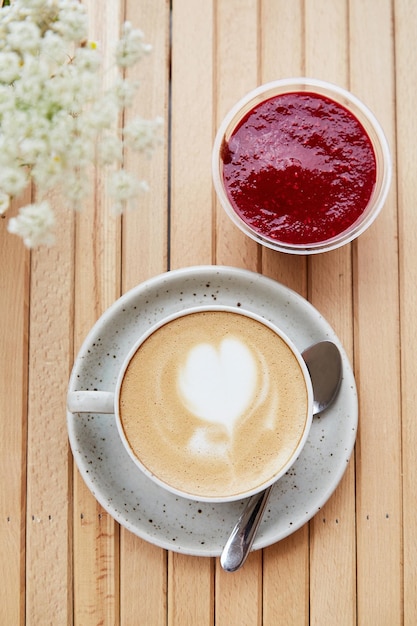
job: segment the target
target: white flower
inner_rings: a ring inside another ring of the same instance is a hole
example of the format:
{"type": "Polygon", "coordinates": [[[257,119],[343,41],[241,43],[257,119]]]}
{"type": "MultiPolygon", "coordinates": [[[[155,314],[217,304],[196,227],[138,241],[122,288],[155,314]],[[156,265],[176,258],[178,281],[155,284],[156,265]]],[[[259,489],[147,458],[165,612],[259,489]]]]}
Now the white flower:
{"type": "Polygon", "coordinates": [[[141,30],[133,28],[130,22],[125,22],[123,29],[122,38],[118,43],[116,49],[116,62],[119,67],[124,68],[130,67],[143,57],[144,54],[149,53],[152,47],[148,44],[144,43],[144,35],[141,30]]]}
{"type": "MultiPolygon", "coordinates": [[[[71,74],[73,101],[73,105],[70,111],[86,115],[88,112],[89,108],[94,102],[98,102],[104,99],[101,88],[99,74],[78,73],[78,80],[76,79],[77,71],[74,65],[70,67],[76,71],[71,74]]],[[[67,81],[67,76],[64,80],[67,81]]],[[[68,87],[69,92],[70,87],[68,87]]]]}
{"type": "Polygon", "coordinates": [[[17,195],[23,191],[27,184],[27,176],[24,169],[21,167],[9,167],[5,166],[0,169],[0,191],[11,196],[17,195]]]}
{"type": "Polygon", "coordinates": [[[97,49],[86,47],[79,49],[76,54],[74,60],[76,64],[78,69],[82,71],[87,71],[93,73],[98,71],[101,62],[101,58],[99,53],[97,49]]]}
{"type": "Polygon", "coordinates": [[[51,24],[51,28],[62,36],[65,40],[70,41],[79,42],[87,38],[88,30],[88,21],[85,9],[81,3],[71,1],[66,2],[60,2],[60,9],[57,21],[51,24]]]}
{"type": "Polygon", "coordinates": [[[40,48],[40,56],[46,58],[49,64],[59,65],[68,61],[68,52],[61,37],[57,33],[47,30],[41,41],[40,48]]]}
{"type": "Polygon", "coordinates": [[[85,140],[82,136],[74,136],[72,141],[68,144],[63,152],[64,157],[66,161],[77,165],[78,168],[87,166],[87,164],[93,161],[95,157],[95,147],[93,143],[85,140]]]}
{"type": "Polygon", "coordinates": [[[119,109],[130,107],[132,105],[134,96],[137,89],[139,85],[136,83],[133,84],[129,82],[121,77],[118,77],[110,93],[111,93],[119,109]]]}
{"type": "Polygon", "coordinates": [[[13,87],[18,106],[22,111],[27,106],[34,105],[41,96],[48,76],[48,69],[41,60],[37,62],[33,57],[26,55],[22,64],[19,79],[15,81],[13,87]]]}
{"type": "Polygon", "coordinates": [[[39,47],[40,41],[40,30],[37,25],[30,21],[25,20],[18,22],[11,22],[9,26],[9,33],[7,37],[7,43],[11,49],[23,54],[27,52],[36,53],[39,47]]]}
{"type": "Polygon", "coordinates": [[[22,7],[23,6],[25,6],[32,9],[38,10],[50,4],[50,0],[21,0],[22,7]]]}
{"type": "Polygon", "coordinates": [[[0,192],[0,215],[2,215],[9,208],[10,204],[10,196],[2,192],[0,192]]]}
{"type": "Polygon", "coordinates": [[[55,186],[59,185],[63,170],[62,166],[62,162],[60,158],[56,156],[52,156],[39,161],[32,167],[32,176],[35,183],[42,192],[51,189],[55,186]]]}
{"type": "Polygon", "coordinates": [[[123,169],[121,169],[113,173],[110,179],[109,186],[109,195],[117,201],[124,203],[136,196],[141,189],[141,183],[130,173],[123,169]]]}
{"type": "Polygon", "coordinates": [[[35,163],[38,158],[45,153],[47,149],[45,141],[41,139],[33,137],[28,137],[23,139],[20,143],[20,154],[22,162],[29,165],[35,163]]]}
{"type": "Polygon", "coordinates": [[[97,147],[98,149],[98,160],[101,165],[109,165],[115,162],[122,162],[123,156],[123,143],[117,136],[113,135],[104,135],[99,142],[97,147]]]}
{"type": "Polygon", "coordinates": [[[76,170],[66,175],[63,185],[65,193],[65,197],[70,207],[76,210],[80,208],[83,200],[86,196],[89,190],[89,182],[85,171],[76,170]]]}
{"type": "Polygon", "coordinates": [[[148,152],[157,141],[159,119],[151,121],[140,118],[123,129],[124,110],[133,103],[138,84],[123,77],[124,68],[132,65],[150,50],[141,31],[125,23],[114,61],[115,67],[104,67],[97,42],[89,41],[85,6],[78,0],[13,0],[10,6],[0,6],[0,214],[6,212],[13,197],[18,196],[29,184],[34,184],[39,202],[23,207],[18,216],[9,220],[9,231],[21,236],[29,247],[53,241],[50,232],[54,222],[53,210],[43,197],[50,188],[57,187],[67,202],[75,208],[80,208],[91,187],[92,176],[86,175],[96,166],[112,167],[109,185],[115,211],[122,211],[139,192],[147,189],[146,183],[123,169],[124,147],[148,152]],[[117,73],[112,85],[104,89],[100,69],[117,73]]]}
{"type": "MultiPolygon", "coordinates": [[[[0,116],[4,112],[5,108],[9,109],[14,107],[15,99],[14,91],[9,85],[5,85],[0,83],[0,116]]],[[[0,59],[4,53],[0,53],[0,59]]]]}
{"type": "Polygon", "coordinates": [[[8,225],[8,229],[10,233],[16,234],[23,238],[25,245],[30,248],[40,245],[51,245],[54,241],[54,237],[51,232],[55,222],[54,214],[48,202],[44,202],[26,205],[20,209],[18,216],[10,219],[8,225]]]}
{"type": "Polygon", "coordinates": [[[19,55],[15,52],[3,52],[0,56],[0,83],[10,84],[18,78],[20,70],[20,59],[19,55]]]}
{"type": "Polygon", "coordinates": [[[105,97],[102,101],[94,103],[90,111],[87,113],[88,121],[91,127],[97,130],[104,130],[112,127],[116,123],[118,114],[119,111],[115,102],[112,98],[105,97]]]}
{"type": "Polygon", "coordinates": [[[153,147],[158,129],[162,126],[162,118],[158,117],[154,120],[148,120],[138,117],[137,117],[125,126],[124,135],[127,145],[137,151],[148,151],[153,147]]]}
{"type": "Polygon", "coordinates": [[[7,137],[0,135],[0,171],[5,167],[7,167],[14,162],[15,157],[15,153],[14,146],[8,141],[7,137]]]}
{"type": "Polygon", "coordinates": [[[149,190],[148,184],[144,181],[140,181],[130,173],[123,169],[120,169],[111,176],[109,183],[109,195],[113,200],[112,213],[116,215],[121,214],[125,208],[132,208],[133,202],[136,198],[139,192],[145,192],[149,190]]]}

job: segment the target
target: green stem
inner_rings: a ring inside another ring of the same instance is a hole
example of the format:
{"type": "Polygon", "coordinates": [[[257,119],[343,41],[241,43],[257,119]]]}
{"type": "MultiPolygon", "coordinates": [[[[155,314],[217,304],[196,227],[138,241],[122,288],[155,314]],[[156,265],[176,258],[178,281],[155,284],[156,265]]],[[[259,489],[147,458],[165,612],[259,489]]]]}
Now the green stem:
{"type": "Polygon", "coordinates": [[[10,0],[3,0],[2,4],[2,8],[6,6],[10,6],[10,0]]]}

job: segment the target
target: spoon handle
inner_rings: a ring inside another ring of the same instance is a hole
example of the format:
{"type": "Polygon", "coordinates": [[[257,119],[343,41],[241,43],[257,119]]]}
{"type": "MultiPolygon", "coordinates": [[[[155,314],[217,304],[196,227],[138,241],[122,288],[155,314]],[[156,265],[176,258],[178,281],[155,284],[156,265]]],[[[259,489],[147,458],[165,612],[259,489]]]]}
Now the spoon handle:
{"type": "Polygon", "coordinates": [[[233,572],[239,569],[244,563],[250,551],[259,526],[273,486],[269,486],[266,490],[254,495],[249,499],[230,536],[221,554],[220,561],[222,568],[226,571],[233,572]]]}

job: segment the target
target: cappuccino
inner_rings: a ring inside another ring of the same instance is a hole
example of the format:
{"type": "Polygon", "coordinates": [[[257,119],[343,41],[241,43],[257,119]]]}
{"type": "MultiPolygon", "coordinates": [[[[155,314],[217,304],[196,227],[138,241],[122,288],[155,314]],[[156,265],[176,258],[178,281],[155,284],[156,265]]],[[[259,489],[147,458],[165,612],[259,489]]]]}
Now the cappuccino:
{"type": "Polygon", "coordinates": [[[282,470],[294,453],[304,434],[308,418],[308,393],[303,371],[291,348],[276,332],[260,321],[242,313],[220,310],[206,310],[184,314],[166,323],[153,332],[138,348],[128,363],[120,386],[119,403],[120,422],[127,442],[134,455],[156,478],[172,488],[198,498],[236,498],[242,493],[261,488],[282,470]]]}

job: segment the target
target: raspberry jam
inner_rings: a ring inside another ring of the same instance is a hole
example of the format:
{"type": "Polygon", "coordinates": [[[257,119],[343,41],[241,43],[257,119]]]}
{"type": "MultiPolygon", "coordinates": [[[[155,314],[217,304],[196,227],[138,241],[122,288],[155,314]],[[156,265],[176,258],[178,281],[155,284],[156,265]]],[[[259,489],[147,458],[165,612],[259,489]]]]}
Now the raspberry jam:
{"type": "Polygon", "coordinates": [[[250,110],[232,133],[228,142],[223,142],[221,153],[225,189],[234,210],[246,224],[261,236],[284,243],[306,245],[327,241],[345,231],[356,222],[367,206],[376,182],[376,158],[370,138],[357,118],[341,105],[324,96],[307,92],[294,92],[272,97],[250,110]]]}

